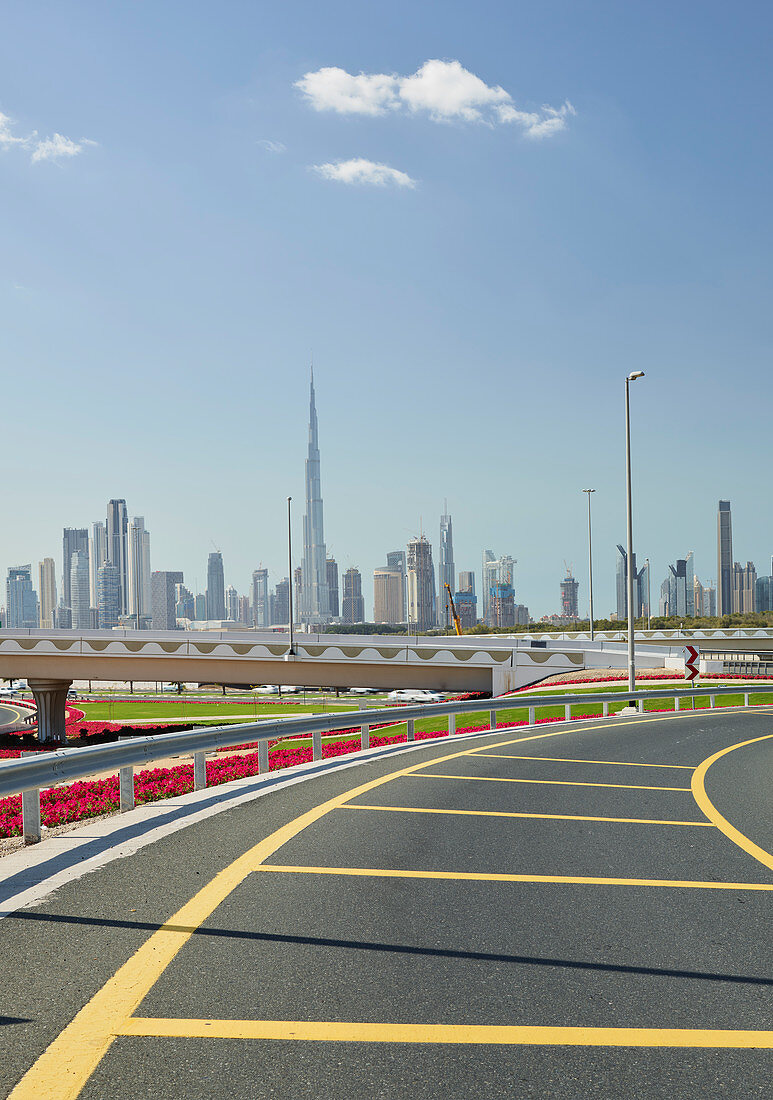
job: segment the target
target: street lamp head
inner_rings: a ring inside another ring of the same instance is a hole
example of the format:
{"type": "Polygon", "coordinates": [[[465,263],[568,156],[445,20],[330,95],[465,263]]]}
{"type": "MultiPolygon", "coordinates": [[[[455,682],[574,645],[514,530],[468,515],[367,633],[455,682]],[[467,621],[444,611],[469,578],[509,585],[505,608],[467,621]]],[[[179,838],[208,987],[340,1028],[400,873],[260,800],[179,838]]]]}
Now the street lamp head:
{"type": "Polygon", "coordinates": [[[633,371],[628,377],[628,381],[633,381],[641,377],[644,377],[645,372],[641,371],[633,371]]]}
{"type": "Polygon", "coordinates": [[[581,490],[585,493],[592,493],[596,491],[594,488],[590,488],[581,490]]]}

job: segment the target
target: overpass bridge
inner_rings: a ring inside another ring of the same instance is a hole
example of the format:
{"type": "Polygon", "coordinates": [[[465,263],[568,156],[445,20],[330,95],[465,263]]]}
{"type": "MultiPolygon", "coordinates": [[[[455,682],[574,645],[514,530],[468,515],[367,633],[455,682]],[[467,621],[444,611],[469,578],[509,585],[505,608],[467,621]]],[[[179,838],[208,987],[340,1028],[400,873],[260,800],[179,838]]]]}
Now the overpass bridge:
{"type": "MultiPolygon", "coordinates": [[[[279,683],[310,687],[426,688],[454,692],[487,692],[496,697],[554,675],[590,668],[626,668],[626,647],[612,640],[604,646],[572,638],[569,643],[512,636],[414,637],[298,634],[291,653],[288,634],[254,632],[106,631],[0,630],[0,679],[26,678],[38,706],[40,740],[63,740],[66,693],[73,680],[136,681],[262,684],[279,683]]],[[[662,667],[667,662],[665,649],[638,646],[638,667],[662,667]]]]}

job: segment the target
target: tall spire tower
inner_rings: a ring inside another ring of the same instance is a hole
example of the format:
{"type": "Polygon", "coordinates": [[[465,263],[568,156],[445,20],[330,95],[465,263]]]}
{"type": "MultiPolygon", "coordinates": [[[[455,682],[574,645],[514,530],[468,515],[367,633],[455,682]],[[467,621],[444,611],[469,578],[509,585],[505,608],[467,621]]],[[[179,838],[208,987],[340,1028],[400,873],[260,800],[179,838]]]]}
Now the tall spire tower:
{"type": "Polygon", "coordinates": [[[312,366],[311,372],[308,453],[305,466],[306,506],[303,529],[304,537],[304,546],[302,576],[301,615],[302,621],[307,624],[322,623],[330,619],[329,596],[327,577],[326,552],[323,525],[323,505],[321,491],[320,462],[318,442],[318,427],[312,366]]]}

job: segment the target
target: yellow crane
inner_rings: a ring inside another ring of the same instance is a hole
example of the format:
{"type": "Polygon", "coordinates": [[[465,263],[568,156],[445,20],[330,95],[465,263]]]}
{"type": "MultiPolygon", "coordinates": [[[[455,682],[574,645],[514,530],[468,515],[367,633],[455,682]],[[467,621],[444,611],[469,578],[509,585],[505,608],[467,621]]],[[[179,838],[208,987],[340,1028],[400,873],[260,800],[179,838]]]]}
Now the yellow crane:
{"type": "Polygon", "coordinates": [[[457,635],[462,635],[462,631],[459,617],[455,607],[453,598],[449,584],[445,584],[448,595],[449,604],[457,635]]]}

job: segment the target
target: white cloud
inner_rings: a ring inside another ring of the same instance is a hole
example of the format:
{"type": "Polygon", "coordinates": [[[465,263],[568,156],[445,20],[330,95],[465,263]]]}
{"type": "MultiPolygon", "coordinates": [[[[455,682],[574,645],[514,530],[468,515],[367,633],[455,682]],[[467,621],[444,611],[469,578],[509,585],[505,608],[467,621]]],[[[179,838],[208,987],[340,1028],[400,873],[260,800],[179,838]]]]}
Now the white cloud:
{"type": "Polygon", "coordinates": [[[0,150],[10,148],[14,146],[31,150],[31,162],[36,162],[74,156],[81,152],[85,146],[98,144],[86,138],[82,138],[76,142],[56,132],[53,137],[42,140],[37,140],[37,130],[25,137],[17,137],[12,131],[13,122],[8,116],[0,112],[0,150]]]}
{"type": "Polygon", "coordinates": [[[566,118],[577,113],[571,102],[567,101],[558,109],[547,106],[543,106],[539,112],[523,112],[508,104],[503,105],[498,108],[499,119],[504,123],[514,122],[522,126],[527,137],[541,138],[560,131],[566,128],[566,118]]]}
{"type": "Polygon", "coordinates": [[[30,137],[18,137],[13,134],[11,130],[13,123],[11,119],[0,111],[0,148],[8,148],[14,145],[27,145],[34,138],[35,134],[30,137]]]}
{"type": "Polygon", "coordinates": [[[382,74],[369,75],[365,74],[353,75],[340,68],[328,67],[313,73],[308,73],[293,85],[303,92],[312,106],[318,111],[331,110],[344,114],[379,115],[399,105],[397,97],[398,81],[394,75],[382,74]]]}
{"type": "Polygon", "coordinates": [[[261,139],[258,144],[267,151],[271,153],[278,154],[285,152],[287,147],[281,142],[268,139],[261,139]]]}
{"type": "Polygon", "coordinates": [[[371,161],[364,158],[353,158],[345,161],[315,165],[312,170],[327,179],[355,185],[362,184],[380,186],[394,186],[413,189],[417,183],[408,174],[384,164],[371,161]]]}
{"type": "Polygon", "coordinates": [[[36,143],[31,158],[32,163],[48,160],[55,160],[62,157],[72,157],[78,155],[86,144],[96,144],[83,139],[78,143],[56,132],[53,137],[36,143]]]}
{"type": "Polygon", "coordinates": [[[400,81],[400,98],[414,113],[425,111],[435,120],[445,121],[457,118],[469,121],[482,121],[486,117],[481,110],[510,100],[508,93],[499,86],[491,87],[456,61],[427,60],[415,74],[400,81]]]}
{"type": "Polygon", "coordinates": [[[374,116],[406,110],[414,114],[423,113],[438,122],[465,121],[493,125],[507,123],[521,126],[526,136],[534,138],[546,137],[565,128],[567,117],[577,112],[567,100],[560,109],[544,105],[537,111],[525,111],[518,108],[507,91],[498,85],[490,85],[455,60],[429,59],[413,75],[404,77],[396,74],[351,74],[340,68],[329,67],[305,74],[295,85],[315,110],[374,116]]]}

